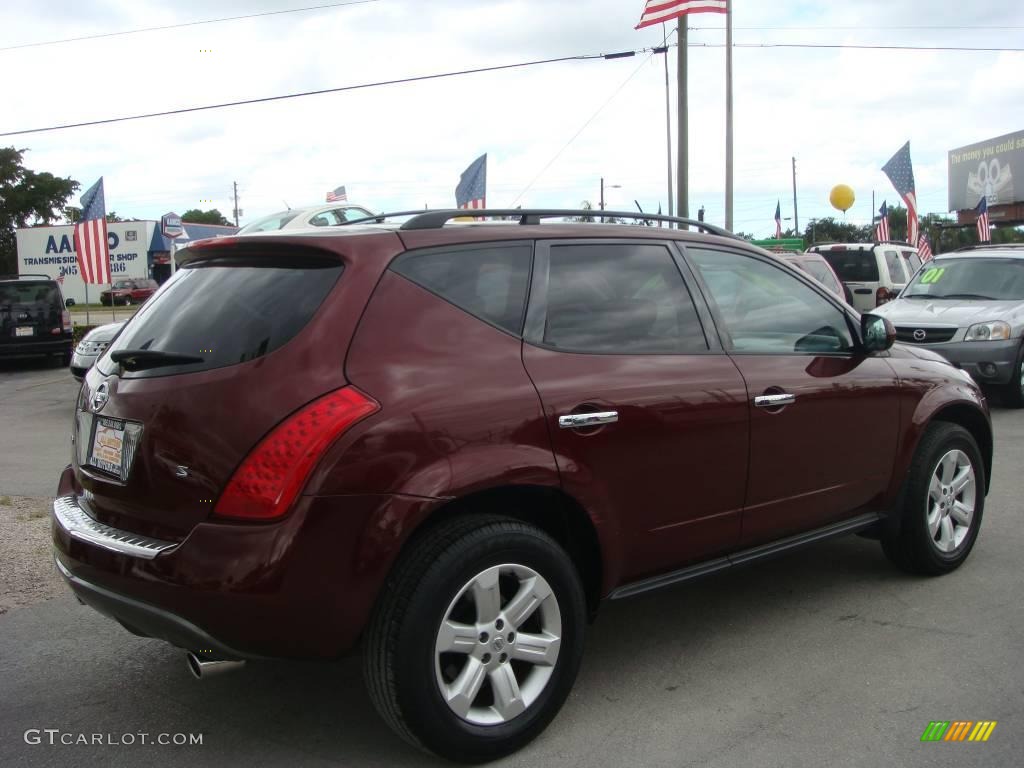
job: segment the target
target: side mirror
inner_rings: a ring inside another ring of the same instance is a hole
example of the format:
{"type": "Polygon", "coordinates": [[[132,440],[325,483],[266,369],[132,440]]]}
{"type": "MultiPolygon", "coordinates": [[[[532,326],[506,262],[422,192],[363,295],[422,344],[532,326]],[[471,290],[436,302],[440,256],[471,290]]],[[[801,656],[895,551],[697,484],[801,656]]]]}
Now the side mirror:
{"type": "Polygon", "coordinates": [[[75,305],[76,301],[72,298],[67,298],[64,302],[65,308],[69,308],[75,305]]]}
{"type": "Polygon", "coordinates": [[[864,314],[861,319],[861,332],[864,348],[869,352],[879,352],[889,350],[896,341],[896,330],[892,323],[887,319],[878,315],[864,314]]]}

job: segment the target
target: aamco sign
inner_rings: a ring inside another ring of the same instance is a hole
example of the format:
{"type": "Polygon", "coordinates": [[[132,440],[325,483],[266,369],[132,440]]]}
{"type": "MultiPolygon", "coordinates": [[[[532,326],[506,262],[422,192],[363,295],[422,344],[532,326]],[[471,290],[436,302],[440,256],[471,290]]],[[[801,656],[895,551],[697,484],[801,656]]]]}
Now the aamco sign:
{"type": "MultiPolygon", "coordinates": [[[[43,274],[61,282],[63,296],[84,304],[86,298],[85,284],[79,275],[74,245],[73,226],[67,225],[36,227],[21,229],[16,232],[19,274],[43,274]]],[[[108,223],[108,247],[110,251],[112,278],[127,277],[145,278],[149,276],[148,249],[156,222],[136,221],[108,223]]],[[[100,292],[109,286],[92,284],[89,288],[89,301],[98,302],[100,292]]]]}
{"type": "Polygon", "coordinates": [[[161,231],[163,236],[172,240],[179,238],[184,232],[184,228],[182,222],[181,217],[172,212],[164,215],[161,219],[161,231]]]}

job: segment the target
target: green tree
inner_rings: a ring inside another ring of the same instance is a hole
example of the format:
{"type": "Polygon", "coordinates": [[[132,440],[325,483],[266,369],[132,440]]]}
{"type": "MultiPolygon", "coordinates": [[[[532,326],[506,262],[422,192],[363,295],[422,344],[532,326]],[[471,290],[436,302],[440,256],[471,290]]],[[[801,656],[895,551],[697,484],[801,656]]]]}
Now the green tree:
{"type": "Polygon", "coordinates": [[[182,221],[186,223],[207,224],[230,226],[231,224],[218,209],[211,209],[207,211],[203,211],[199,209],[188,209],[182,216],[182,221]]]}
{"type": "Polygon", "coordinates": [[[68,200],[79,187],[79,183],[71,178],[61,178],[47,172],[36,172],[25,168],[23,164],[24,149],[18,150],[13,147],[0,148],[0,275],[17,273],[16,242],[15,232],[17,228],[38,224],[49,224],[61,218],[64,214],[68,200]]]}
{"type": "Polygon", "coordinates": [[[807,244],[834,242],[849,243],[871,242],[873,238],[873,227],[862,227],[843,221],[838,221],[832,216],[809,221],[803,236],[807,244]]]}

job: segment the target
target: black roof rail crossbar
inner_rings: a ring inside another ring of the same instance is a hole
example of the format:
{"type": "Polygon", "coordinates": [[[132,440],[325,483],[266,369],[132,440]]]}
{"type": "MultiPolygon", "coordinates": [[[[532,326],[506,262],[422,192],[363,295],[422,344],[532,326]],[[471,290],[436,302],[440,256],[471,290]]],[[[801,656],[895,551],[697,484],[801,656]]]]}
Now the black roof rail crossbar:
{"type": "Polygon", "coordinates": [[[559,218],[587,216],[595,219],[612,218],[662,222],[682,224],[712,234],[739,240],[738,236],[721,228],[696,220],[672,216],[625,211],[565,209],[444,209],[419,212],[415,216],[401,225],[402,230],[431,229],[438,229],[452,219],[463,217],[482,218],[505,217],[519,219],[521,225],[535,225],[545,218],[559,218]]]}

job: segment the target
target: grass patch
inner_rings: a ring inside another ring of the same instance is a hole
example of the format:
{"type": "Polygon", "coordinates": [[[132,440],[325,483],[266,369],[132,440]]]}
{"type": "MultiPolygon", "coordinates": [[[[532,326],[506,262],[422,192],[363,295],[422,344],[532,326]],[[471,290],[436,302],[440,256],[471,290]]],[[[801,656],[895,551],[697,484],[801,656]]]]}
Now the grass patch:
{"type": "Polygon", "coordinates": [[[12,506],[12,499],[8,496],[2,496],[0,499],[0,506],[12,506]]]}

